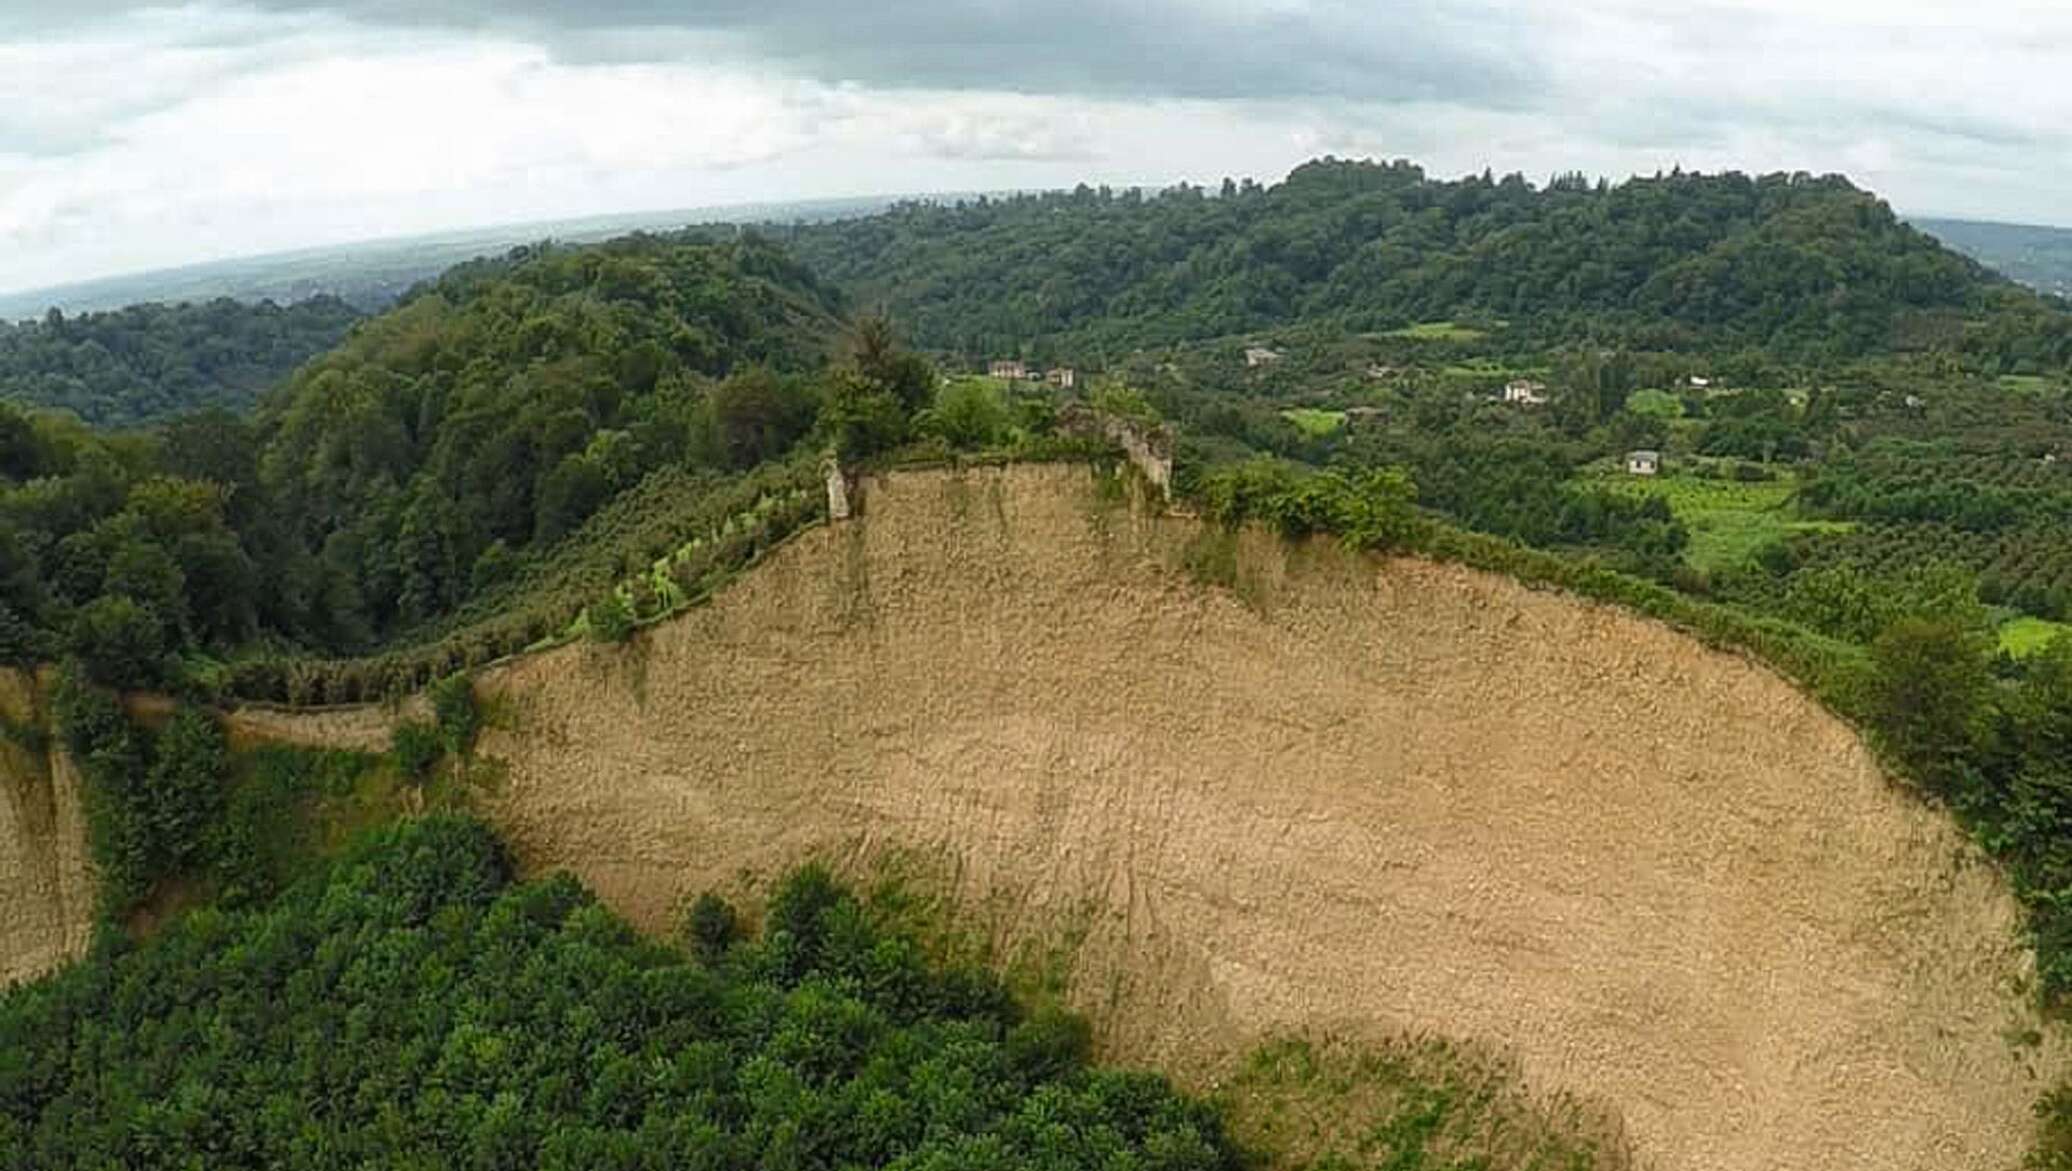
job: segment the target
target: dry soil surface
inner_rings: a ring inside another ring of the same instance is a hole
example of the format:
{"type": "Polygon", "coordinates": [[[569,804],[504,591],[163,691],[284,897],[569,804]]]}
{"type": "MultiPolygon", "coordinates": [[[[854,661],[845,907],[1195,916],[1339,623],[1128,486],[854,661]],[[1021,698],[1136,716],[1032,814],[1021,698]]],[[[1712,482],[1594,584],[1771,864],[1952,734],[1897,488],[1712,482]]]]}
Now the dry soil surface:
{"type": "MultiPolygon", "coordinates": [[[[1279,1032],[1434,1033],[1509,1050],[1531,1084],[1615,1108],[1642,1160],[1667,1169],[2008,1169],[2020,1161],[2038,1092],[2065,1067],[2059,1042],[2019,1040],[2037,1025],[2019,990],[2031,975],[2010,893],[1947,820],[1886,780],[1850,730],[1769,671],[1632,615],[1462,569],[1246,539],[1238,590],[1202,586],[1177,567],[1200,526],[1109,504],[1084,467],[902,473],[868,485],[862,519],[805,534],[707,606],[618,648],[570,647],[498,667],[482,681],[504,712],[480,748],[509,767],[484,803],[529,869],[569,868],[645,928],[665,930],[693,892],[751,886],[815,853],[852,868],[915,852],[936,859],[953,890],[1008,938],[1071,939],[1071,994],[1097,1021],[1105,1054],[1207,1081],[1237,1049],[1279,1032]]],[[[304,728],[278,712],[267,719],[283,736],[379,742],[384,715],[372,710],[304,728]]]]}
{"type": "MultiPolygon", "coordinates": [[[[0,739],[0,986],[46,973],[81,954],[89,941],[95,908],[95,890],[87,857],[81,779],[65,753],[54,751],[34,751],[11,739],[0,739]]],[[[0,668],[0,714],[18,726],[42,727],[38,683],[25,672],[0,668]]]]}

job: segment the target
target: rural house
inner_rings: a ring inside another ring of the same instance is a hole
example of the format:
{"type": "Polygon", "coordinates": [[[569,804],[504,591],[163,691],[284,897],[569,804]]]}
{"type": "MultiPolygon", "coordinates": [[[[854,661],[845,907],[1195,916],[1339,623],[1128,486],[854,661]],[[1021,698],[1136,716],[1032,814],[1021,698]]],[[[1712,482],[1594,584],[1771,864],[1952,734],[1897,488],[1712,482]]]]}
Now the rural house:
{"type": "Polygon", "coordinates": [[[990,363],[988,370],[990,376],[994,378],[1013,381],[1023,380],[1027,374],[1026,365],[1020,360],[995,360],[990,363]]]}
{"type": "Polygon", "coordinates": [[[1520,379],[1509,382],[1503,389],[1500,397],[1503,402],[1527,405],[1543,405],[1550,401],[1545,384],[1529,380],[1520,379]]]}
{"type": "Polygon", "coordinates": [[[1069,366],[1052,368],[1046,375],[1046,380],[1051,386],[1064,390],[1070,390],[1076,387],[1076,370],[1069,366]]]}
{"type": "Polygon", "coordinates": [[[1625,468],[1628,475],[1645,476],[1655,476],[1660,472],[1661,456],[1658,451],[1642,449],[1629,452],[1625,458],[1625,468]]]}
{"type": "Polygon", "coordinates": [[[1258,346],[1246,347],[1244,354],[1245,362],[1248,368],[1256,368],[1271,365],[1280,361],[1284,357],[1280,351],[1268,347],[1258,346]]]}

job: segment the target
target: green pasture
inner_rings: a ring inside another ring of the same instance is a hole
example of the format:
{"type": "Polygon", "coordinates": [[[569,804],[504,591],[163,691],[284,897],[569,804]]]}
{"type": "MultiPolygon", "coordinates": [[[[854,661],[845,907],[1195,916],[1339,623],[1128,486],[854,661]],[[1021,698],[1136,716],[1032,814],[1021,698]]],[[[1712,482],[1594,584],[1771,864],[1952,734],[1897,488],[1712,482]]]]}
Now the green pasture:
{"type": "Polygon", "coordinates": [[[1848,532],[1850,523],[1800,518],[1791,504],[1798,485],[1795,478],[1784,476],[1774,480],[1750,482],[1670,474],[1654,477],[1627,476],[1619,470],[1594,475],[1592,485],[1636,496],[1661,496],[1691,535],[1684,559],[1695,568],[1711,571],[1747,564],[1757,549],[1769,543],[1801,532],[1848,532]]]}
{"type": "Polygon", "coordinates": [[[1383,333],[1383,337],[1408,340],[1470,342],[1484,340],[1488,335],[1486,330],[1451,321],[1435,321],[1418,323],[1383,333]]]}
{"type": "Polygon", "coordinates": [[[1337,433],[1344,427],[1346,416],[1345,411],[1310,408],[1293,408],[1281,412],[1282,416],[1310,437],[1318,438],[1337,433]]]}
{"type": "Polygon", "coordinates": [[[1998,627],[1998,640],[2000,649],[2017,659],[2026,658],[2041,651],[2060,635],[2072,629],[2072,625],[2021,614],[2006,621],[1998,627]]]}

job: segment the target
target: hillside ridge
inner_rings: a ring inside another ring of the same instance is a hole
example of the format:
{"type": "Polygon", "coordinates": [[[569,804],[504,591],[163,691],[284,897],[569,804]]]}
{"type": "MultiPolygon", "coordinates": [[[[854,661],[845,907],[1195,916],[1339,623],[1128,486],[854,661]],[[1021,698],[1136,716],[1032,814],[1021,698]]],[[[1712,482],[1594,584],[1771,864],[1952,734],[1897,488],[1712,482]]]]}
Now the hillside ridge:
{"type": "MultiPolygon", "coordinates": [[[[1251,1043],[1294,1030],[1380,1038],[1437,1033],[1515,1053],[1530,1084],[1617,1109],[1644,1164],[1683,1167],[2005,1168],[2024,1150],[2034,1096],[2065,1064],[2059,1041],[2019,1042],[2042,1028],[2022,993],[2034,974],[2007,886],[1945,817],[1887,778],[1849,728],[1767,669],[1634,615],[1458,567],[1217,533],[1195,521],[1130,508],[1083,465],[894,473],[869,482],[861,520],[807,531],[704,607],[644,632],[625,648],[577,644],[506,662],[476,679],[495,721],[478,746],[497,779],[476,797],[530,872],[568,868],[644,929],[667,932],[695,891],[753,888],[809,855],[857,873],[916,858],[1005,954],[1059,946],[1072,1001],[1094,1017],[1105,1052],[1207,1084],[1251,1043]],[[1228,561],[1230,588],[1205,588],[1202,566],[1228,561]]],[[[378,749],[398,712],[373,708],[232,713],[233,736],[378,749]]]]}

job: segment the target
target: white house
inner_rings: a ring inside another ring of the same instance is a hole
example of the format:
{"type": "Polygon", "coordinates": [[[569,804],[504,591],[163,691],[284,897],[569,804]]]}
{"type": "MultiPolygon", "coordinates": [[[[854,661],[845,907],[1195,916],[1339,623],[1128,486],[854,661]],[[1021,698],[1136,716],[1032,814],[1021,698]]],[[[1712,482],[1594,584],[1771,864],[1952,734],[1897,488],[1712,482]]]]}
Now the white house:
{"type": "Polygon", "coordinates": [[[990,376],[997,379],[1016,381],[1023,380],[1027,375],[1026,365],[1020,360],[994,360],[989,365],[988,371],[990,376]]]}
{"type": "Polygon", "coordinates": [[[1076,385],[1076,370],[1071,367],[1055,367],[1047,372],[1046,381],[1052,386],[1065,390],[1072,390],[1076,385]]]}
{"type": "Polygon", "coordinates": [[[1625,458],[1625,469],[1628,474],[1639,476],[1655,476],[1660,472],[1661,456],[1657,450],[1643,450],[1630,451],[1625,458]]]}
{"type": "Polygon", "coordinates": [[[1545,384],[1530,380],[1521,379],[1508,382],[1499,395],[1502,402],[1528,405],[1543,405],[1550,401],[1545,384]]]}
{"type": "Polygon", "coordinates": [[[1271,365],[1282,360],[1283,354],[1279,351],[1268,347],[1258,346],[1246,347],[1244,354],[1245,361],[1248,368],[1256,368],[1271,365]]]}
{"type": "Polygon", "coordinates": [[[1690,390],[1705,391],[1712,389],[1713,381],[1710,377],[1704,376],[1692,375],[1687,380],[1690,390]]]}

